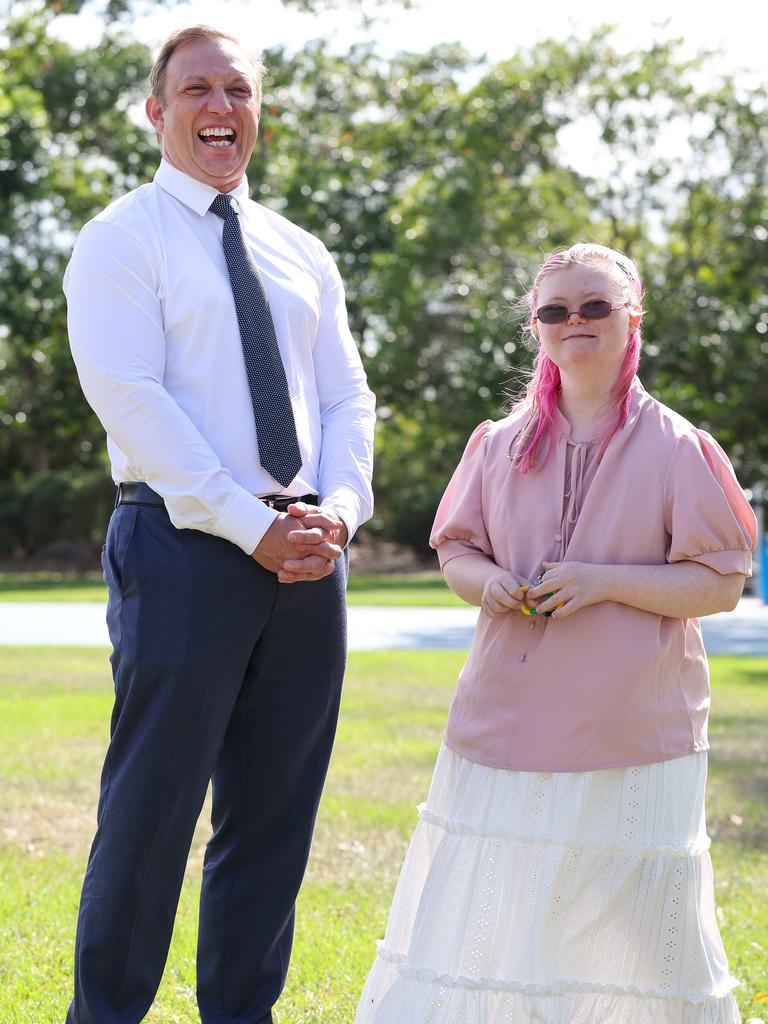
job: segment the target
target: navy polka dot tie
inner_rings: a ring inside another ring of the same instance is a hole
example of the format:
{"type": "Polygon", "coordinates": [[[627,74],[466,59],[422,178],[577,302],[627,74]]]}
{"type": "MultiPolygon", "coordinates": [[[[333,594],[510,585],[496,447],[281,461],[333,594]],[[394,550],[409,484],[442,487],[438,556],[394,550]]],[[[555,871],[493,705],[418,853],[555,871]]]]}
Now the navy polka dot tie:
{"type": "Polygon", "coordinates": [[[239,217],[228,196],[218,193],[209,209],[223,220],[223,247],[233,292],[256,424],[260,462],[264,469],[283,486],[288,486],[301,468],[302,462],[288,386],[265,291],[253,257],[245,243],[239,217]]]}

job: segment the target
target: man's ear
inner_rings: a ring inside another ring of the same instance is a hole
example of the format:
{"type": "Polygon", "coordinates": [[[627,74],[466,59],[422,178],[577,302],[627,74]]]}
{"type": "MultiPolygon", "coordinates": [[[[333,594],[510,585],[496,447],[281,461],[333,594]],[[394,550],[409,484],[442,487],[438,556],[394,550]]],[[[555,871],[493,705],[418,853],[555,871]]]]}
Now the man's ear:
{"type": "Polygon", "coordinates": [[[150,95],[147,99],[145,105],[145,112],[152,126],[159,135],[163,130],[163,110],[159,99],[155,95],[150,95]]]}

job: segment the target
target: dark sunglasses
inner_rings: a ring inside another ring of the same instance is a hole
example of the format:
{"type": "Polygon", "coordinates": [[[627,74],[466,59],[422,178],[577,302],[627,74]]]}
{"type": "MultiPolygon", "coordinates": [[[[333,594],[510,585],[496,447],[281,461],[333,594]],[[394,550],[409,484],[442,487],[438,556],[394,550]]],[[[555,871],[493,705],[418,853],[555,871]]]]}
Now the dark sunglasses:
{"type": "Polygon", "coordinates": [[[626,303],[614,308],[608,300],[590,300],[579,306],[577,310],[569,310],[566,305],[558,303],[548,304],[537,309],[534,319],[546,324],[562,324],[567,321],[572,312],[577,312],[583,318],[587,320],[599,320],[609,317],[610,313],[627,305],[626,303]]]}

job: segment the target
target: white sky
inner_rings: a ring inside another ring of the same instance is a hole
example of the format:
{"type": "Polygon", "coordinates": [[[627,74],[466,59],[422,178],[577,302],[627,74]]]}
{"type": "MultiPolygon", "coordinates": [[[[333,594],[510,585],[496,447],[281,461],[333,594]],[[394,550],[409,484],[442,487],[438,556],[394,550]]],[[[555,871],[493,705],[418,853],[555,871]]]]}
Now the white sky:
{"type": "MultiPolygon", "coordinates": [[[[312,17],[283,7],[279,0],[192,0],[166,9],[153,5],[149,14],[132,18],[132,28],[138,38],[154,48],[172,29],[199,21],[226,28],[257,49],[283,44],[297,50],[307,39],[332,36],[335,49],[343,50],[355,40],[375,38],[382,53],[388,55],[401,50],[422,51],[439,42],[460,41],[472,54],[485,55],[492,61],[504,59],[520,48],[551,37],[584,36],[603,23],[617,24],[616,42],[623,48],[643,46],[654,40],[682,36],[690,53],[703,49],[722,49],[714,66],[728,73],[751,72],[743,81],[768,81],[766,46],[768,35],[768,4],[763,0],[731,0],[715,3],[698,0],[562,0],[515,2],[511,0],[418,0],[411,11],[386,4],[369,6],[381,16],[373,30],[361,30],[359,14],[338,10],[312,17]]],[[[102,23],[94,15],[57,18],[57,35],[64,36],[78,46],[98,39],[102,23]]]]}

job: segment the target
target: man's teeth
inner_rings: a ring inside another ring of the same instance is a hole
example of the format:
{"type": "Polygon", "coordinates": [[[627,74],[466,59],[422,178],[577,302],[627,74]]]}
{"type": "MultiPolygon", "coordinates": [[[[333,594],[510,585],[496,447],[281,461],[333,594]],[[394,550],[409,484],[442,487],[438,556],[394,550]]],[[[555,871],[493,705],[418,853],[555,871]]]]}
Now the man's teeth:
{"type": "Polygon", "coordinates": [[[200,130],[198,134],[208,145],[219,148],[231,146],[234,141],[234,132],[231,128],[225,127],[213,127],[200,130]]]}

